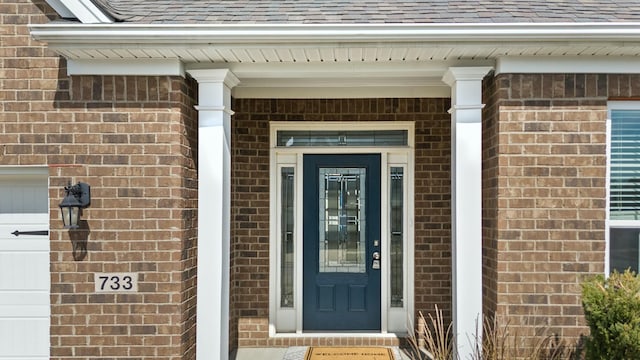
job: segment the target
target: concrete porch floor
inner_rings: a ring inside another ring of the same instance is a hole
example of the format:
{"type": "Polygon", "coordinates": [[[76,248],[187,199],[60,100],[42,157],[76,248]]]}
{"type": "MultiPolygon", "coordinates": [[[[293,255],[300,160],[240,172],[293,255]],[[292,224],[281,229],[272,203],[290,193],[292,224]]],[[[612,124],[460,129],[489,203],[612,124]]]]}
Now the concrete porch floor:
{"type": "Polygon", "coordinates": [[[288,348],[240,348],[230,355],[230,360],[283,360],[288,348]]]}
{"type": "MultiPolygon", "coordinates": [[[[282,348],[240,348],[230,355],[230,360],[302,360],[306,351],[306,347],[298,347],[288,348],[284,347],[282,348]]],[[[396,357],[400,354],[400,358],[395,360],[410,360],[406,353],[400,349],[396,349],[396,357]]]]}

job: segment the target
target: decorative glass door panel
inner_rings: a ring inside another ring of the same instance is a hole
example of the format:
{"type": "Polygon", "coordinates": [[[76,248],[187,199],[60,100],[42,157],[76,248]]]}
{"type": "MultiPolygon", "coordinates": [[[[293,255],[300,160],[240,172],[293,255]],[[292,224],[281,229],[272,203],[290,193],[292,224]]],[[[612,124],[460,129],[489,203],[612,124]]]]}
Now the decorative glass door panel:
{"type": "Polygon", "coordinates": [[[319,168],[319,175],[319,248],[319,272],[331,272],[362,273],[366,272],[365,258],[366,242],[364,229],[366,226],[365,199],[363,195],[365,191],[366,168],[319,168]]]}

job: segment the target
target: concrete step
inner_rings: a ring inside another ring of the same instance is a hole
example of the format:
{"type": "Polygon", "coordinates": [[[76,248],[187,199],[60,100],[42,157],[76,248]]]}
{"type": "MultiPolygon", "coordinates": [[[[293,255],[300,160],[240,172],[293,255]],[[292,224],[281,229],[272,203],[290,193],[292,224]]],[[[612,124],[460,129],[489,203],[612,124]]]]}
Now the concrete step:
{"type": "MultiPolygon", "coordinates": [[[[239,348],[230,356],[230,360],[302,360],[308,347],[304,346],[299,347],[285,347],[279,348],[275,347],[271,348],[239,348]]],[[[396,347],[397,348],[393,348],[396,360],[410,360],[410,359],[405,352],[396,347]]]]}

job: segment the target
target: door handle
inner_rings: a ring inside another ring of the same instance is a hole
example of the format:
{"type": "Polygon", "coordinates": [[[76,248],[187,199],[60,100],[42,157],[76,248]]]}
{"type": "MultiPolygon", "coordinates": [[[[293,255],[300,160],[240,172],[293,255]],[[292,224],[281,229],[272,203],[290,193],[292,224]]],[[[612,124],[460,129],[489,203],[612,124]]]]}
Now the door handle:
{"type": "Polygon", "coordinates": [[[44,236],[49,235],[49,231],[48,230],[28,231],[19,231],[17,230],[11,233],[11,234],[17,237],[17,236],[22,235],[40,235],[44,236]]]}
{"type": "Polygon", "coordinates": [[[372,269],[376,269],[376,270],[380,269],[380,253],[377,251],[372,254],[373,261],[372,259],[372,269]]]}

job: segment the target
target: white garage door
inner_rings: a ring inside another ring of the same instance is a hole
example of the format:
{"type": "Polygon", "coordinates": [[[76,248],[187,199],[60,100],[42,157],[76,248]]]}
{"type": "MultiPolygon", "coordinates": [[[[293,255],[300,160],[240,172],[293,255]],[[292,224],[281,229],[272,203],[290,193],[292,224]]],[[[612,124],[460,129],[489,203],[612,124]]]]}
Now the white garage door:
{"type": "Polygon", "coordinates": [[[14,231],[41,231],[49,229],[48,200],[48,181],[46,170],[32,169],[27,171],[9,170],[0,168],[0,359],[49,359],[49,350],[50,298],[49,237],[45,235],[31,235],[27,234],[13,235],[14,231]]]}

